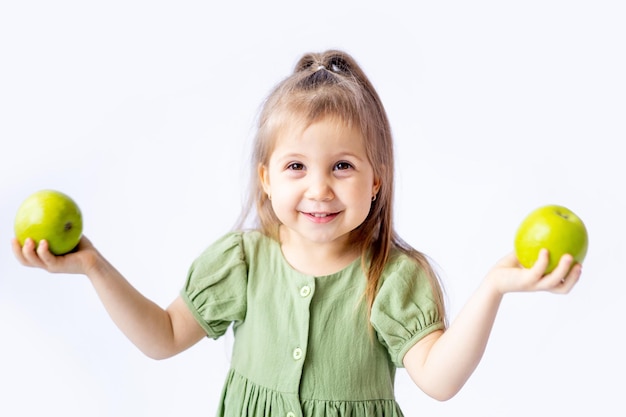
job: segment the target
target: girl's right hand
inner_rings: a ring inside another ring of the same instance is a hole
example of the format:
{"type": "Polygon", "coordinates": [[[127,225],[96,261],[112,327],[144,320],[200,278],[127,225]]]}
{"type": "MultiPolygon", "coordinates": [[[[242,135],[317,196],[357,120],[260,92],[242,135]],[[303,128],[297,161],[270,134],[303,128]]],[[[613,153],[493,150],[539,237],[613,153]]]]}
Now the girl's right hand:
{"type": "Polygon", "coordinates": [[[88,277],[107,311],[117,326],[140,350],[150,357],[157,359],[163,359],[174,355],[188,348],[207,335],[180,295],[168,308],[164,309],[142,295],[98,252],[87,238],[83,236],[80,241],[76,250],[65,255],[56,256],[50,252],[47,241],[40,241],[37,249],[33,239],[27,239],[22,247],[15,238],[12,242],[13,253],[23,266],[40,268],[52,273],[84,274],[88,277]]]}
{"type": "Polygon", "coordinates": [[[41,240],[37,246],[32,239],[27,238],[22,247],[16,238],[12,238],[12,246],[13,252],[18,261],[24,266],[40,268],[52,273],[84,274],[88,275],[90,270],[95,267],[100,256],[90,241],[83,235],[76,249],[68,254],[57,256],[53,254],[49,251],[49,246],[47,240],[41,240]]]}

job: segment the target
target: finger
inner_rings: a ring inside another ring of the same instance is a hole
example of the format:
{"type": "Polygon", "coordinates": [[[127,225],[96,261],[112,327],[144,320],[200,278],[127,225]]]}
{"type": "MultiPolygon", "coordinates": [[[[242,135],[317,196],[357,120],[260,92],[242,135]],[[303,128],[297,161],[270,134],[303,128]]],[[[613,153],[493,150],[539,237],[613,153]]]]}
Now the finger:
{"type": "Polygon", "coordinates": [[[549,253],[548,249],[541,249],[538,254],[538,258],[530,269],[536,277],[541,277],[545,274],[550,260],[549,253]]]}
{"type": "Polygon", "coordinates": [[[544,287],[544,290],[555,293],[563,294],[568,292],[576,283],[580,274],[580,266],[573,268],[574,261],[571,255],[566,254],[561,257],[558,264],[554,270],[543,278],[542,283],[544,287]],[[568,282],[567,279],[571,279],[568,282]]]}
{"type": "Polygon", "coordinates": [[[11,241],[11,245],[13,253],[16,258],[22,265],[26,266],[27,262],[22,251],[22,247],[19,242],[17,238],[13,237],[11,241]]]}
{"type": "Polygon", "coordinates": [[[37,245],[33,239],[27,238],[25,241],[21,251],[26,266],[44,268],[44,266],[36,251],[37,245]]]}
{"type": "Polygon", "coordinates": [[[66,261],[65,256],[58,256],[53,254],[49,249],[49,243],[45,240],[41,240],[38,246],[37,251],[38,256],[44,268],[49,272],[54,273],[58,273],[63,271],[66,267],[65,265],[66,261]]]}
{"type": "Polygon", "coordinates": [[[566,277],[561,281],[561,285],[558,287],[558,293],[565,294],[569,293],[578,282],[582,274],[582,266],[580,263],[576,263],[570,270],[566,277]]]}
{"type": "Polygon", "coordinates": [[[550,287],[558,287],[562,285],[570,272],[572,268],[574,261],[572,256],[568,254],[564,254],[560,259],[558,264],[553,271],[544,278],[546,283],[550,287]]]}
{"type": "Polygon", "coordinates": [[[38,246],[36,251],[38,256],[42,263],[48,267],[53,266],[56,260],[55,255],[50,252],[49,247],[47,240],[41,240],[38,246]]]}

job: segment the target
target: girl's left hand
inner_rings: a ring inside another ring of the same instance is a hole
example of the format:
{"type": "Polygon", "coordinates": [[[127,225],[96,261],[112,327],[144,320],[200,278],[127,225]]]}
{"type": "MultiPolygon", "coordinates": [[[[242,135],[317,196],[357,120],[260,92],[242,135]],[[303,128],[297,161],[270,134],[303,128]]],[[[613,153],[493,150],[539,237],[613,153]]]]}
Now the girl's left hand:
{"type": "Polygon", "coordinates": [[[487,275],[487,279],[491,281],[500,294],[512,292],[522,292],[545,291],[560,294],[566,294],[570,292],[579,280],[582,272],[582,265],[574,262],[573,257],[567,254],[562,256],[557,266],[551,273],[547,274],[545,272],[549,262],[549,252],[544,249],[540,251],[538,259],[532,267],[527,269],[520,265],[514,253],[507,255],[498,262],[487,275]]]}

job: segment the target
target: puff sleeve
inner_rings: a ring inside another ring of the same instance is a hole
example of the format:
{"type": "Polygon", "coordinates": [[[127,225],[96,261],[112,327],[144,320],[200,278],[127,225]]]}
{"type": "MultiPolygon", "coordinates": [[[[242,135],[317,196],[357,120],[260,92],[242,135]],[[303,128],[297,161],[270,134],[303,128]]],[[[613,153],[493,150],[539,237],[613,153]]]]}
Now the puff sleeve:
{"type": "Polygon", "coordinates": [[[245,317],[247,305],[246,300],[247,288],[247,267],[244,251],[242,234],[233,232],[226,235],[219,239],[211,245],[192,263],[184,286],[180,294],[196,319],[206,332],[208,336],[215,339],[223,335],[232,322],[241,322],[245,317]]]}
{"type": "Polygon", "coordinates": [[[439,312],[429,279],[419,265],[407,256],[402,255],[388,267],[383,276],[383,280],[373,304],[370,321],[377,334],[378,340],[388,351],[392,362],[398,367],[403,367],[403,359],[408,350],[418,341],[431,332],[444,328],[444,319],[439,312]]]}

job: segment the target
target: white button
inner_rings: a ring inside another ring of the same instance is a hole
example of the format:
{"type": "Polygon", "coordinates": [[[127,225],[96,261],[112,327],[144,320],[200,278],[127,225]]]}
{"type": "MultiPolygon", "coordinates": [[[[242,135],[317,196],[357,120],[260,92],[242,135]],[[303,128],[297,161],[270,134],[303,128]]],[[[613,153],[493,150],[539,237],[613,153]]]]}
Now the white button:
{"type": "Polygon", "coordinates": [[[296,417],[295,413],[292,412],[288,412],[286,415],[286,417],[296,417]]]}
{"type": "Polygon", "coordinates": [[[309,296],[311,292],[311,288],[309,286],[305,285],[300,289],[300,293],[301,297],[305,297],[309,296]]]}
{"type": "Polygon", "coordinates": [[[292,355],[294,360],[299,360],[302,358],[303,354],[303,352],[301,348],[295,348],[292,355]]]}

